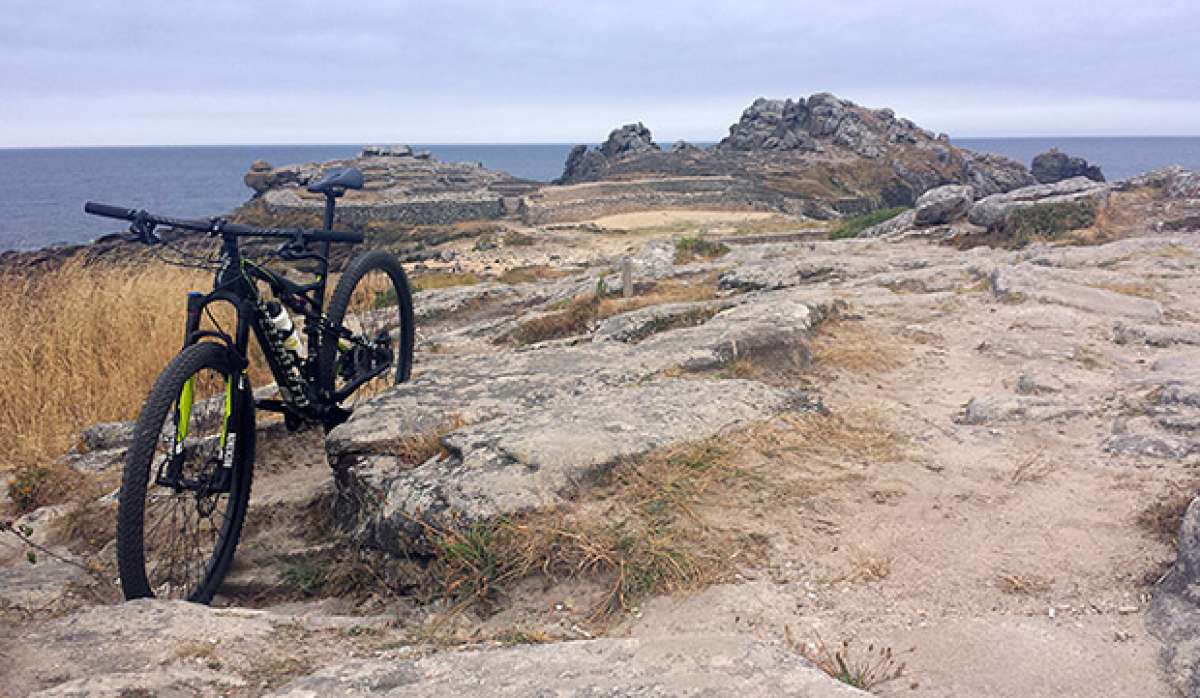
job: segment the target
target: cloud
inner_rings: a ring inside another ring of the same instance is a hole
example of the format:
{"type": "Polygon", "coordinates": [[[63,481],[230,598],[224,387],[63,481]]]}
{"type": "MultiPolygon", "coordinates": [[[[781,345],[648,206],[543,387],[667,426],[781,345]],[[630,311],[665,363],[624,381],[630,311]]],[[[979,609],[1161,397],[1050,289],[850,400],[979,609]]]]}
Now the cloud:
{"type": "Polygon", "coordinates": [[[468,2],[357,2],[345,5],[305,0],[183,3],[146,2],[53,4],[8,0],[0,24],[0,146],[65,144],[415,141],[595,141],[620,122],[643,120],[662,138],[716,139],[755,96],[801,96],[825,90],[870,106],[889,106],[930,128],[961,135],[1128,133],[1200,133],[1200,48],[1190,35],[1200,19],[1200,6],[1190,2],[914,2],[627,2],[623,0],[468,2]]]}

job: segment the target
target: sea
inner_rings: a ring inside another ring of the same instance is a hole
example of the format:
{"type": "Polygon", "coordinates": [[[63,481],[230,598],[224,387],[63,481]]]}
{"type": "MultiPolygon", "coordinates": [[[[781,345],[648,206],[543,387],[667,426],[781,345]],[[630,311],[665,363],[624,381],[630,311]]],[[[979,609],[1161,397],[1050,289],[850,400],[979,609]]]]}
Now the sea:
{"type": "MultiPolygon", "coordinates": [[[[355,156],[361,144],[338,145],[263,145],[53,148],[0,148],[0,251],[85,242],[120,229],[116,222],[83,214],[83,202],[91,200],[182,217],[203,217],[224,214],[247,200],[252,192],[241,181],[251,162],[262,158],[273,165],[322,161],[355,156]]],[[[968,149],[1005,155],[1028,165],[1035,155],[1054,147],[1099,165],[1110,182],[1174,163],[1200,171],[1200,137],[1040,137],[1036,138],[955,138],[954,144],[968,149]]],[[[549,181],[560,175],[571,144],[413,144],[416,149],[427,149],[440,160],[474,162],[530,180],[549,181]]]]}

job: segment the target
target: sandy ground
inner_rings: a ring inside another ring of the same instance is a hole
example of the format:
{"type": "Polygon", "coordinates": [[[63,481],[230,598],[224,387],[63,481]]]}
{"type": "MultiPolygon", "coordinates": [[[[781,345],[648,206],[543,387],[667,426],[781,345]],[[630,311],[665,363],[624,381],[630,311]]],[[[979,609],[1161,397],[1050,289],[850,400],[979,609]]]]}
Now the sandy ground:
{"type": "MultiPolygon", "coordinates": [[[[913,295],[871,308],[869,298],[860,299],[863,330],[900,364],[893,369],[824,367],[817,382],[827,404],[836,414],[869,410],[907,441],[907,455],[893,462],[788,462],[819,483],[802,508],[771,508],[765,529],[775,531],[768,569],[747,584],[718,587],[686,600],[656,600],[629,632],[636,634],[706,629],[749,632],[784,642],[789,633],[801,643],[819,639],[834,648],[851,639],[851,656],[862,658],[867,645],[890,647],[907,666],[902,676],[875,689],[882,696],[1173,696],[1161,677],[1157,642],[1144,628],[1142,617],[1151,583],[1174,554],[1135,524],[1136,514],[1184,467],[1123,462],[1099,450],[1112,416],[1101,414],[1058,422],[971,426],[954,424],[965,403],[975,395],[1008,390],[1022,372],[1044,370],[1069,379],[1073,401],[1096,404],[1113,388],[1115,370],[1089,370],[1055,361],[993,356],[977,349],[982,338],[1008,333],[1023,307],[1002,306],[978,292],[942,299],[913,295]]],[[[1064,331],[1102,352],[1110,342],[1066,327],[1064,331]]],[[[844,325],[832,331],[851,341],[862,333],[844,325]]]]}

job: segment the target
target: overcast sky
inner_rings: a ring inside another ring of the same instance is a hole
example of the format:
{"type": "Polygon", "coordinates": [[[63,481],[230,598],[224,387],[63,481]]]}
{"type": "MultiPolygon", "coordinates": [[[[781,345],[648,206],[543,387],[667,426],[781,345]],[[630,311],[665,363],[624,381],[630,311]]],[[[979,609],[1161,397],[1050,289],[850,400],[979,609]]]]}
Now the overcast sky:
{"type": "Polygon", "coordinates": [[[144,1],[0,0],[0,146],[134,144],[438,142],[596,142],[621,123],[643,120],[659,140],[718,140],[755,96],[798,97],[825,90],[870,107],[888,106],[928,128],[958,136],[1053,135],[1200,135],[1200,3],[1196,0],[1069,0],[960,2],[621,0],[437,0],[426,2],[267,0],[144,1]]]}

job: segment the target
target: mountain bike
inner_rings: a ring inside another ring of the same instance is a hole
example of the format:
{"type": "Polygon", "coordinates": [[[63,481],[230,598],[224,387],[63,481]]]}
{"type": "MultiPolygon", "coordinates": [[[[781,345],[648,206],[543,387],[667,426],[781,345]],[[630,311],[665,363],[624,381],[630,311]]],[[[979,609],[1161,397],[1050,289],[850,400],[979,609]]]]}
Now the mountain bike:
{"type": "Polygon", "coordinates": [[[410,288],[403,267],[393,255],[376,249],[355,257],[345,266],[325,308],[331,244],[364,242],[363,234],[332,230],[336,201],[347,190],[363,187],[362,173],[350,168],[331,171],[307,188],[325,197],[323,230],[255,228],[221,219],[187,220],[155,215],[145,211],[87,202],[85,212],[131,222],[125,239],[173,249],[196,265],[216,270],[212,292],[189,292],[183,348],[156,380],[138,418],[124,468],[117,513],[117,562],[125,599],[155,596],[210,603],[232,563],[248,506],[255,454],[256,410],[280,413],[289,431],[315,424],[329,429],[348,418],[356,399],[371,388],[408,380],[413,362],[414,322],[410,288]],[[248,377],[252,333],[278,388],[279,399],[256,398],[248,377]],[[176,242],[192,230],[220,239],[219,253],[197,264],[194,255],[158,234],[159,227],[171,229],[176,242]],[[305,284],[267,266],[275,260],[304,265],[305,284]],[[302,343],[287,310],[303,318],[306,343],[302,343]],[[265,253],[243,252],[240,241],[254,238],[265,253]],[[272,251],[270,239],[284,241],[272,251]],[[223,309],[227,328],[217,321],[223,309]]]}

